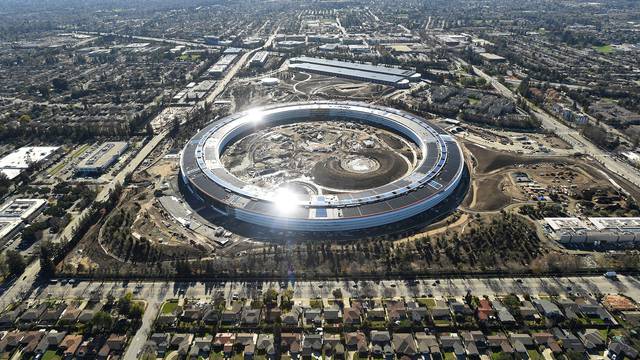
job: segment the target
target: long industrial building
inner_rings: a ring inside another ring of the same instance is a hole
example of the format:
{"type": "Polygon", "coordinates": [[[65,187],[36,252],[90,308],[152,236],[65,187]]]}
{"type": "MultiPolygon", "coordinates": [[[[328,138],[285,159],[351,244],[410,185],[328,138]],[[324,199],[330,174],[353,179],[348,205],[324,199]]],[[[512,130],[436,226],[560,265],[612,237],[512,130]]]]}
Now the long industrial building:
{"type": "Polygon", "coordinates": [[[94,175],[103,173],[112,165],[116,162],[121,155],[128,149],[128,142],[107,142],[102,144],[99,148],[78,164],[76,168],[76,172],[83,175],[94,175]]]}
{"type": "Polygon", "coordinates": [[[590,217],[585,220],[575,217],[565,217],[561,218],[544,218],[545,229],[551,238],[561,243],[570,244],[613,244],[636,243],[640,242],[640,218],[636,217],[590,217]]]}
{"type": "Polygon", "coordinates": [[[196,197],[201,203],[201,209],[205,208],[246,223],[274,229],[307,232],[337,232],[377,227],[405,220],[422,213],[447,200],[458,186],[463,176],[464,162],[462,151],[456,141],[441,129],[416,116],[399,110],[355,102],[341,102],[317,101],[274,105],[242,112],[232,115],[208,125],[192,138],[182,151],[180,166],[181,180],[187,196],[196,197]],[[242,136],[254,131],[257,123],[264,127],[318,120],[338,119],[368,124],[395,132],[414,142],[420,151],[418,164],[413,170],[396,180],[381,186],[360,191],[325,194],[309,194],[296,199],[280,198],[277,194],[241,181],[225,169],[220,157],[227,146],[242,136]],[[282,211],[283,204],[287,206],[287,211],[282,211]]]}
{"type": "Polygon", "coordinates": [[[290,59],[290,67],[297,70],[320,74],[345,78],[355,80],[376,83],[391,86],[398,88],[408,88],[411,82],[420,81],[421,75],[415,71],[394,67],[375,65],[363,63],[355,63],[344,61],[307,57],[304,56],[290,59]]]}

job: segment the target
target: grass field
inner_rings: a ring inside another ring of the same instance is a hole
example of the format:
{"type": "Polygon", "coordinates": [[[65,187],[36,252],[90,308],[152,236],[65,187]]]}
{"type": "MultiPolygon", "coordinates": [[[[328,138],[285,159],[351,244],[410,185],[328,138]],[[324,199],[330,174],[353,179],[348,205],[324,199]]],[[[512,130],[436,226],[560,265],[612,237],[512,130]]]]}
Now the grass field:
{"type": "Polygon", "coordinates": [[[613,52],[614,50],[614,48],[610,45],[604,45],[598,47],[594,46],[593,49],[602,54],[609,54],[613,52]]]}
{"type": "Polygon", "coordinates": [[[178,305],[178,302],[176,301],[168,301],[163,304],[161,311],[162,314],[170,314],[174,312],[178,305]]]}
{"type": "Polygon", "coordinates": [[[435,308],[436,304],[436,303],[435,299],[431,298],[417,298],[416,301],[420,304],[425,306],[430,309],[435,308]]]}
{"type": "Polygon", "coordinates": [[[42,357],[42,360],[57,360],[61,359],[61,357],[55,353],[57,352],[53,350],[47,350],[42,357]]]}

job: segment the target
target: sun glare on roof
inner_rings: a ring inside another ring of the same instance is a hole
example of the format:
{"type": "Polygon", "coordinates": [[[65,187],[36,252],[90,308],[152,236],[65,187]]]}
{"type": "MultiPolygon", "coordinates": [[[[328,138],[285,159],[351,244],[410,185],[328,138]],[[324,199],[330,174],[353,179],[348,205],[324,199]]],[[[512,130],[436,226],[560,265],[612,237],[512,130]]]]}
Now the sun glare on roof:
{"type": "Polygon", "coordinates": [[[286,188],[279,188],[272,194],[271,199],[278,214],[276,215],[289,215],[294,211],[296,207],[296,203],[298,199],[298,195],[290,189],[286,188]]]}
{"type": "Polygon", "coordinates": [[[257,124],[261,122],[263,118],[263,112],[259,110],[255,109],[248,111],[246,117],[247,121],[254,124],[257,124]]]}

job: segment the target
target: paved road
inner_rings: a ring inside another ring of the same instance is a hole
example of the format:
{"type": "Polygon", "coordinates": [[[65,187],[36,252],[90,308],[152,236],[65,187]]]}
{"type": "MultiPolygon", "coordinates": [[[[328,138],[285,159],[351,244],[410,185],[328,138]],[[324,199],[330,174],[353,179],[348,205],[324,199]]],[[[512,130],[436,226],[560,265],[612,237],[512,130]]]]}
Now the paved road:
{"type": "Polygon", "coordinates": [[[264,44],[264,45],[258,48],[252,50],[246,53],[229,69],[224,77],[216,83],[215,87],[200,104],[202,107],[206,103],[211,103],[223,92],[226,87],[235,76],[239,70],[243,67],[247,60],[254,54],[259,51],[269,47],[274,40],[279,30],[279,26],[264,44]]]}
{"type": "Polygon", "coordinates": [[[123,35],[111,32],[107,33],[103,32],[95,32],[77,31],[81,34],[103,36],[115,36],[122,37],[139,40],[151,42],[158,42],[176,45],[181,45],[186,46],[208,48],[218,48],[220,47],[205,44],[203,43],[183,40],[149,37],[141,36],[123,35]]]}
{"type": "MultiPolygon", "coordinates": [[[[340,289],[345,297],[442,296],[464,296],[468,290],[479,296],[485,295],[489,296],[510,294],[551,295],[565,295],[578,293],[584,295],[623,293],[640,302],[640,280],[630,276],[619,276],[617,280],[608,279],[603,276],[580,277],[500,278],[438,279],[423,279],[414,281],[394,280],[370,281],[288,281],[285,286],[292,289],[296,299],[324,298],[329,297],[334,289],[340,289]]],[[[221,291],[229,299],[235,294],[242,298],[250,298],[259,296],[260,292],[270,288],[280,289],[283,283],[273,282],[144,282],[98,282],[84,281],[76,284],[64,284],[46,285],[31,293],[31,298],[43,299],[50,296],[58,298],[86,298],[89,294],[96,293],[105,296],[109,294],[119,298],[128,292],[134,292],[136,297],[158,304],[167,299],[178,297],[181,290],[189,297],[200,298],[210,297],[221,291]],[[141,287],[136,291],[137,285],[141,287]]]]}
{"type": "MultiPolygon", "coordinates": [[[[595,145],[576,130],[567,126],[532,103],[527,101],[529,107],[533,113],[541,122],[543,128],[554,133],[580,151],[592,157],[610,171],[628,180],[635,185],[640,187],[640,172],[631,165],[616,158],[609,153],[601,149],[595,145]]],[[[514,101],[516,97],[514,93],[495,78],[485,73],[480,69],[474,66],[473,69],[475,73],[489,81],[496,90],[504,96],[514,101]]]]}

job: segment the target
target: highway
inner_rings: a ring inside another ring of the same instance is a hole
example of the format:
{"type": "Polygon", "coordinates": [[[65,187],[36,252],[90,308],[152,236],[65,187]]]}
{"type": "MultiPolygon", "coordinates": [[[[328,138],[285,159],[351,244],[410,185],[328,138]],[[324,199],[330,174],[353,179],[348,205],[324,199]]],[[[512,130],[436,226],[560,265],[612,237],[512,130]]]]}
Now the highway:
{"type": "Polygon", "coordinates": [[[153,282],[110,282],[84,281],[74,284],[47,284],[31,293],[30,299],[61,298],[85,298],[92,294],[98,294],[105,297],[109,294],[119,298],[128,292],[135,293],[134,297],[146,300],[152,304],[159,304],[168,299],[180,297],[180,291],[184,291],[186,297],[199,298],[210,297],[221,291],[228,299],[236,294],[241,298],[250,299],[259,296],[260,288],[264,292],[267,288],[281,289],[283,284],[294,291],[294,298],[303,301],[319,297],[323,298],[332,297],[332,290],[341,289],[344,297],[375,297],[450,296],[463,296],[469,291],[478,296],[486,295],[490,296],[510,294],[528,294],[533,296],[548,295],[568,296],[569,294],[591,296],[598,294],[613,294],[622,293],[640,302],[640,281],[636,277],[619,275],[617,280],[609,279],[602,276],[568,277],[483,278],[445,279],[422,279],[414,281],[397,280],[363,281],[338,280],[330,281],[296,281],[292,280],[285,284],[276,282],[202,282],[198,281],[188,282],[159,281],[153,282]]]}
{"type": "Polygon", "coordinates": [[[207,103],[212,103],[224,90],[229,83],[235,76],[239,70],[243,67],[246,62],[252,55],[261,50],[269,47],[272,43],[278,33],[279,27],[278,27],[265,43],[263,46],[252,50],[246,53],[229,69],[224,77],[216,83],[215,87],[200,104],[202,106],[207,103]]]}
{"type": "MultiPolygon", "coordinates": [[[[581,152],[590,156],[610,171],[629,181],[640,188],[640,172],[631,165],[616,158],[609,153],[599,148],[586,138],[577,130],[569,127],[534,104],[525,99],[534,116],[540,120],[543,128],[555,134],[581,152]]],[[[516,102],[516,95],[508,88],[493,77],[485,73],[477,67],[473,65],[473,71],[486,80],[503,96],[516,102]]],[[[457,61],[464,63],[461,59],[457,61]]]]}
{"type": "Polygon", "coordinates": [[[77,33],[82,34],[98,36],[114,36],[150,42],[158,42],[170,44],[175,45],[179,45],[195,47],[207,48],[211,48],[215,49],[220,47],[204,44],[204,43],[182,40],[151,37],[140,36],[130,35],[123,35],[111,32],[97,32],[77,31],[77,33]]]}

